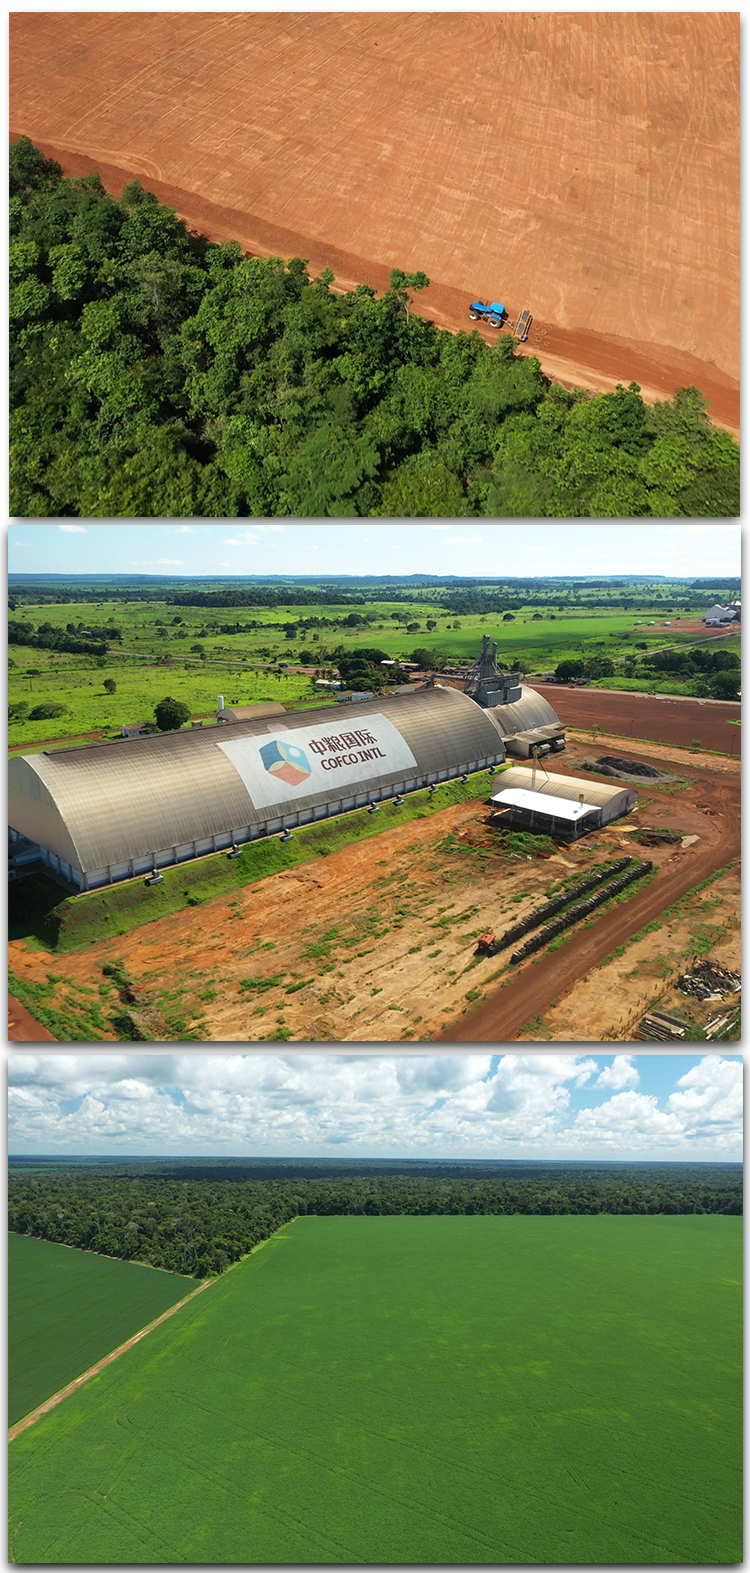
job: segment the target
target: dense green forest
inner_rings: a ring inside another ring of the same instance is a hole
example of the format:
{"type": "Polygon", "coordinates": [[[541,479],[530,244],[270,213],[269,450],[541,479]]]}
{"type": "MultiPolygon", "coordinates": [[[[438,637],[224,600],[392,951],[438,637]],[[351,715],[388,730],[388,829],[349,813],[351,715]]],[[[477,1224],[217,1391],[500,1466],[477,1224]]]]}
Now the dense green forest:
{"type": "Polygon", "coordinates": [[[59,167],[21,136],[10,154],[11,514],[18,517],[475,516],[509,517],[736,516],[739,512],[739,447],[727,433],[709,424],[704,398],[694,388],[680,389],[672,401],[646,406],[635,383],[595,397],[549,382],[535,357],[516,356],[517,340],[505,333],[489,346],[475,332],[451,334],[409,311],[410,295],[429,281],[396,269],[382,299],[368,285],[337,294],[330,269],[311,280],[304,260],[245,256],[238,242],[216,245],[194,234],[136,180],[114,201],[95,175],[65,180],[59,167]]]}
{"type": "Polygon", "coordinates": [[[195,1276],[219,1273],[295,1215],[388,1214],[514,1214],[541,1215],[742,1213],[742,1168],[741,1164],[489,1162],[477,1163],[256,1160],[210,1160],[50,1161],[10,1159],[9,1230],[195,1276]]]}

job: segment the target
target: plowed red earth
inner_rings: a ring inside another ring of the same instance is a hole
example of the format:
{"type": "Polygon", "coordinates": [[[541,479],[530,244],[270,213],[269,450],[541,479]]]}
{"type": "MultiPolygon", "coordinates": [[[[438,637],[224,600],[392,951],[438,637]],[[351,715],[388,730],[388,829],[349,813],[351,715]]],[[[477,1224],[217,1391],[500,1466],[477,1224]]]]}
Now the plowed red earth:
{"type": "Polygon", "coordinates": [[[217,239],[233,238],[259,254],[303,255],[315,269],[329,264],[341,285],[386,285],[390,268],[424,269],[433,281],[419,308],[444,327],[467,327],[467,304],[475,295],[532,311],[534,323],[527,347],[557,379],[602,390],[635,378],[650,400],[692,383],[707,394],[713,419],[736,431],[739,423],[739,14],[666,12],[565,14],[16,12],[11,15],[10,121],[13,134],[27,134],[71,174],[97,170],[113,195],[136,175],[195,228],[217,239]]]}
{"type": "MultiPolygon", "coordinates": [[[[740,778],[723,765],[696,767],[691,760],[690,776],[697,776],[705,792],[700,843],[688,850],[678,847],[659,869],[655,879],[622,905],[617,905],[596,919],[591,929],[578,928],[573,939],[556,951],[548,952],[521,964],[521,970],[478,1009],[447,1028],[438,1041],[459,1042],[513,1042],[524,1025],[545,1010],[590,971],[647,924],[660,919],[665,909],[713,872],[740,855],[740,778]]],[[[664,762],[639,750],[638,757],[664,770],[664,762]]],[[[584,774],[566,765],[565,775],[584,774]]],[[[648,849],[642,849],[642,860],[649,859],[648,849]]]]}
{"type": "Polygon", "coordinates": [[[735,723],[741,716],[741,705],[727,701],[701,700],[662,695],[652,697],[641,693],[593,689],[575,689],[553,684],[534,682],[533,687],[548,700],[563,724],[587,729],[595,724],[611,732],[661,743],[688,746],[697,740],[708,750],[740,756],[740,728],[735,723]]]}

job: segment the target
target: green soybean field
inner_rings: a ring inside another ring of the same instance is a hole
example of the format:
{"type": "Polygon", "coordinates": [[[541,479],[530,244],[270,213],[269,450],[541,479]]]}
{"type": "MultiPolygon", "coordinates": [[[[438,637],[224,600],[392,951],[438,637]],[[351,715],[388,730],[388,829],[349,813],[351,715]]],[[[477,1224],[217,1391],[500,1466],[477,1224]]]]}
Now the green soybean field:
{"type": "Polygon", "coordinates": [[[9,1457],[10,1560],[22,1563],[572,1564],[729,1563],[741,1561],[741,1219],[722,1216],[338,1216],[297,1218],[11,1443],[9,1457]]]}
{"type": "Polygon", "coordinates": [[[11,1232],[8,1237],[8,1420],[10,1427],[195,1289],[198,1281],[184,1276],[94,1254],[11,1232]]]}

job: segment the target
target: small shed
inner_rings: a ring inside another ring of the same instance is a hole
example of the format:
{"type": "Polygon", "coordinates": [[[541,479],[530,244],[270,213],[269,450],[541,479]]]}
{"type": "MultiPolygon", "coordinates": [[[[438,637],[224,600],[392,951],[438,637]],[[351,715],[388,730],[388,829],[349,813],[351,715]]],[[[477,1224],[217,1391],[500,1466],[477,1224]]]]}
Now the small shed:
{"type": "Polygon", "coordinates": [[[285,714],[285,708],[283,704],[273,701],[266,701],[242,705],[235,705],[230,708],[225,708],[223,696],[219,696],[219,701],[217,713],[217,722],[230,722],[260,719],[264,717],[285,714]]]}

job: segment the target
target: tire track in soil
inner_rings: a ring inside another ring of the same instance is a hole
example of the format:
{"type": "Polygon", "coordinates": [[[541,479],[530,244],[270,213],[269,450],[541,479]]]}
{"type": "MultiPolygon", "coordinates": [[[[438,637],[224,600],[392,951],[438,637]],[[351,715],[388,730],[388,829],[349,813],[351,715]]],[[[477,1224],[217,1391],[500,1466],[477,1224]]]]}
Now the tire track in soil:
{"type": "MultiPolygon", "coordinates": [[[[590,971],[649,922],[660,918],[664,910],[702,881],[740,855],[740,780],[707,770],[699,774],[709,778],[704,783],[716,818],[707,818],[706,847],[692,857],[683,857],[681,848],[661,867],[652,883],[624,905],[616,905],[590,929],[571,930],[573,941],[529,964],[468,1017],[462,1017],[433,1041],[440,1042],[513,1042],[525,1023],[557,1001],[590,971]]],[[[645,751],[638,758],[649,758],[645,751]]]]}
{"type": "Polygon", "coordinates": [[[204,1283],[105,1357],[9,1429],[8,1436],[9,1444],[20,1434],[34,1424],[44,1415],[119,1357],[162,1323],[210,1286],[209,1281],[204,1283]]]}

